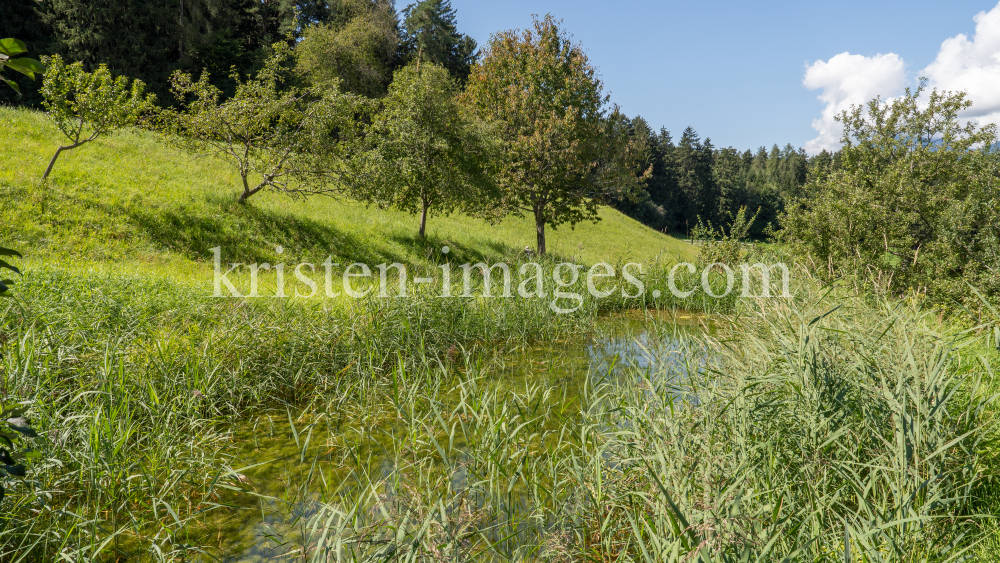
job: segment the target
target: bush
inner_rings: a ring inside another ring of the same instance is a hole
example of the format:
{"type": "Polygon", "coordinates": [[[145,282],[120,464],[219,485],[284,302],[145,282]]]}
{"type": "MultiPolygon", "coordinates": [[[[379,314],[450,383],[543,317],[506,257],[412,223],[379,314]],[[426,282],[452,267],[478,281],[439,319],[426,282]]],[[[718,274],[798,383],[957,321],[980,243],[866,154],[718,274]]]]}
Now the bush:
{"type": "Polygon", "coordinates": [[[920,99],[922,87],[888,103],[876,99],[839,117],[845,128],[840,169],[812,179],[805,189],[806,196],[789,206],[782,220],[784,237],[829,278],[849,273],[879,280],[896,293],[906,288],[922,292],[940,302],[963,301],[976,306],[966,285],[971,283],[993,297],[1000,294],[1000,154],[996,151],[997,136],[994,124],[980,129],[971,123],[962,126],[958,114],[972,105],[963,94],[931,92],[925,110],[920,99]]]}

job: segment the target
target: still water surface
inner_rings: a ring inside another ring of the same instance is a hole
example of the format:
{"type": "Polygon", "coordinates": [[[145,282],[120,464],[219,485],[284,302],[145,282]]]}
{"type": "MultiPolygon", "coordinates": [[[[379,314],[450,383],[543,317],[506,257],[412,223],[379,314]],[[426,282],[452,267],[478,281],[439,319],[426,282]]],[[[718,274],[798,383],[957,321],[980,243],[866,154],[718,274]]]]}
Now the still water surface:
{"type": "MultiPolygon", "coordinates": [[[[601,319],[593,337],[576,341],[542,344],[510,351],[501,358],[493,376],[507,378],[511,385],[547,384],[563,390],[560,400],[573,409],[584,387],[592,388],[610,379],[621,378],[626,366],[631,377],[667,372],[684,374],[701,367],[702,361],[691,357],[690,340],[710,329],[705,319],[697,314],[677,313],[662,316],[634,313],[601,319]]],[[[223,561],[231,563],[299,559],[308,551],[308,521],[321,507],[318,494],[308,492],[302,483],[315,477],[313,460],[324,461],[322,454],[306,456],[301,454],[308,424],[296,419],[298,441],[293,438],[287,414],[258,418],[237,433],[237,439],[245,445],[244,460],[251,464],[262,464],[246,471],[247,483],[263,497],[256,509],[240,511],[213,523],[223,561]]],[[[374,465],[384,478],[393,471],[391,456],[386,455],[374,465]]],[[[464,477],[459,471],[454,477],[453,490],[461,490],[464,477]]],[[[316,430],[316,434],[338,431],[328,423],[316,430]]],[[[373,443],[371,455],[378,459],[377,438],[373,443]]],[[[378,430],[389,437],[395,432],[383,428],[378,430]]],[[[317,440],[316,435],[309,435],[309,440],[317,440]]]]}

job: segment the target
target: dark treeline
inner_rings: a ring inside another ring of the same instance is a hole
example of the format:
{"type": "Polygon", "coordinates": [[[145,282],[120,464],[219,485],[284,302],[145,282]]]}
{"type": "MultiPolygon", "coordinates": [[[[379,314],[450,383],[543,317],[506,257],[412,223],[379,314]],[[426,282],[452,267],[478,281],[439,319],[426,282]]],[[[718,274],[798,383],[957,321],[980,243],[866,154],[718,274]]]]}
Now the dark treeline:
{"type": "MultiPolygon", "coordinates": [[[[26,42],[31,57],[59,54],[66,60],[82,62],[89,71],[104,63],[115,74],[141,79],[162,105],[174,102],[168,79],[174,71],[198,73],[204,69],[211,73],[213,84],[230,93],[235,83],[228,78],[233,69],[245,77],[261,69],[275,42],[301,43],[310,39],[334,60],[319,60],[320,65],[334,66],[338,75],[364,76],[365,84],[346,84],[369,95],[383,95],[393,71],[420,56],[443,65],[461,79],[466,77],[478,51],[475,41],[455,30],[455,12],[447,0],[424,0],[398,13],[390,0],[44,0],[3,0],[0,37],[14,37],[26,42]]],[[[9,89],[0,89],[0,103],[40,107],[39,83],[20,76],[17,80],[24,94],[21,98],[9,89]]]]}
{"type": "MultiPolygon", "coordinates": [[[[167,86],[172,71],[206,68],[214,74],[225,76],[231,67],[246,74],[258,68],[266,47],[295,29],[295,4],[286,0],[150,0],[126,2],[115,0],[47,0],[41,3],[30,0],[4,0],[13,16],[0,19],[0,36],[19,38],[26,42],[33,56],[59,54],[68,60],[83,62],[89,70],[104,62],[115,75],[123,75],[143,80],[161,101],[170,99],[167,86]]],[[[1,94],[7,102],[35,105],[39,101],[38,84],[26,79],[18,79],[26,97],[20,100],[6,90],[1,94]]]]}
{"type": "Polygon", "coordinates": [[[658,230],[688,234],[701,220],[716,226],[727,224],[744,205],[753,214],[759,209],[759,215],[750,233],[756,237],[763,236],[769,225],[776,228],[778,216],[788,201],[798,196],[810,175],[831,169],[836,157],[825,151],[811,157],[787,143],[783,149],[776,144],[769,150],[762,146],[756,151],[714,147],[709,138],[702,139],[692,127],[687,127],[676,141],[665,128],[656,133],[641,116],[631,120],[633,138],[645,146],[641,174],[648,170],[652,173],[645,183],[646,190],[637,201],[622,198],[614,204],[619,210],[658,230]]]}

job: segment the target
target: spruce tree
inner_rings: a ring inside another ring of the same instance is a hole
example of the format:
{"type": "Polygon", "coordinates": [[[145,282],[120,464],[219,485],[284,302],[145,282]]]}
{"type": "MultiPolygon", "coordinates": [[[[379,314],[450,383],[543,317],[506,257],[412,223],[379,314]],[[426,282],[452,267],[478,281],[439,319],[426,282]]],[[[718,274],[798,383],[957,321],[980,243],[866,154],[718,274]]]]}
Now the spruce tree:
{"type": "Polygon", "coordinates": [[[666,212],[664,208],[653,200],[648,188],[649,184],[654,178],[653,171],[657,166],[659,158],[657,151],[658,139],[656,133],[652,131],[645,119],[639,116],[628,121],[628,134],[631,143],[635,148],[636,154],[632,162],[635,175],[646,180],[630,194],[620,194],[612,197],[611,202],[616,209],[652,228],[660,230],[666,227],[666,212]]]}
{"type": "Polygon", "coordinates": [[[685,230],[697,223],[699,217],[703,220],[717,223],[718,217],[714,208],[715,188],[712,176],[713,148],[709,139],[703,144],[698,134],[690,125],[684,131],[674,153],[674,161],[678,176],[678,211],[685,223],[685,230]]]}
{"type": "Polygon", "coordinates": [[[457,31],[456,10],[452,8],[450,0],[423,0],[409,5],[403,12],[404,50],[410,60],[419,59],[437,64],[447,69],[451,75],[463,84],[469,76],[471,67],[477,60],[477,45],[474,39],[457,31]]]}

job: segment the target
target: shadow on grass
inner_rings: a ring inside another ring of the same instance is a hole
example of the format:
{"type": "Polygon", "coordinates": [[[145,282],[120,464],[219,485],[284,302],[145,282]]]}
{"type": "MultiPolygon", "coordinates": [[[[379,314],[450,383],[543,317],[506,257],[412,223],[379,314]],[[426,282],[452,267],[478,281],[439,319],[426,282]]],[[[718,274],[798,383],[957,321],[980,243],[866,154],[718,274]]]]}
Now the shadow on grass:
{"type": "Polygon", "coordinates": [[[351,232],[349,224],[344,228],[283,212],[262,209],[250,203],[241,204],[228,197],[208,194],[203,203],[166,209],[98,204],[109,215],[121,214],[151,242],[195,260],[212,260],[214,247],[221,247],[224,262],[256,263],[307,259],[319,262],[330,256],[341,264],[356,262],[371,264],[399,262],[409,265],[415,260],[425,260],[430,263],[455,262],[477,262],[498,258],[492,254],[509,255],[512,249],[500,243],[486,243],[490,251],[485,252],[439,237],[420,238],[416,233],[408,234],[393,232],[371,240],[351,232]],[[449,246],[450,253],[445,257],[441,252],[442,246],[449,246]],[[278,245],[285,247],[285,252],[279,256],[276,251],[278,245]],[[393,248],[386,242],[393,242],[404,250],[393,248]]]}
{"type": "Polygon", "coordinates": [[[367,241],[346,230],[292,214],[261,209],[251,203],[241,204],[227,197],[207,196],[203,207],[190,209],[183,206],[169,209],[105,206],[105,212],[111,214],[124,213],[130,222],[152,242],[194,260],[212,260],[214,247],[221,247],[224,261],[259,262],[301,259],[323,260],[328,254],[336,261],[350,260],[371,263],[386,261],[404,261],[405,257],[367,241]],[[288,249],[279,257],[275,249],[278,245],[288,249]]]}
{"type": "Polygon", "coordinates": [[[404,247],[413,249],[413,253],[432,263],[439,264],[448,261],[455,263],[476,263],[480,262],[491,263],[509,258],[516,253],[515,249],[497,241],[491,241],[484,243],[487,250],[471,247],[446,237],[430,235],[423,239],[416,233],[401,233],[397,232],[388,235],[388,239],[404,247]],[[441,249],[446,246],[449,250],[448,255],[443,254],[441,249]]]}

